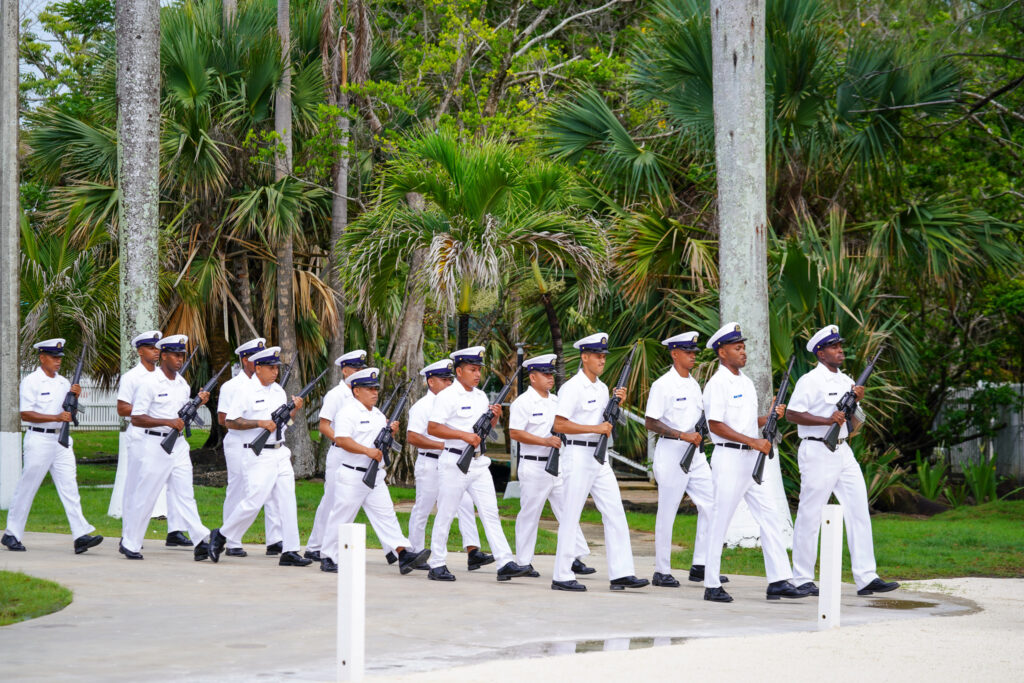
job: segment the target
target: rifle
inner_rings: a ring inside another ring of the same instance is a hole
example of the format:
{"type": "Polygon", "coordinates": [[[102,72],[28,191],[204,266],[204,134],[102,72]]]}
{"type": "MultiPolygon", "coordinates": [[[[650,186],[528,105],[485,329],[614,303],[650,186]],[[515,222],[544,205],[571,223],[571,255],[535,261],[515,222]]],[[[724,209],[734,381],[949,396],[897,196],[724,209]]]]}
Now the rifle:
{"type": "MultiPolygon", "coordinates": [[[[703,455],[706,453],[703,440],[708,437],[708,428],[706,416],[702,411],[701,417],[695,425],[694,429],[701,437],[701,441],[699,447],[703,455]]],[[[690,443],[685,451],[680,463],[681,468],[684,473],[689,474],[690,468],[695,452],[698,447],[696,444],[690,443]]]]}
{"type": "Polygon", "coordinates": [[[189,367],[192,361],[198,352],[199,349],[198,344],[177,373],[183,376],[189,367]]]}
{"type": "Polygon", "coordinates": [[[391,405],[404,383],[398,383],[382,405],[381,404],[380,411],[387,415],[391,405]]]}
{"type": "MultiPolygon", "coordinates": [[[[78,396],[73,393],[69,390],[66,395],[62,404],[62,410],[71,413],[72,421],[76,427],[80,424],[77,416],[79,412],[85,412],[80,410],[79,405],[78,396]]],[[[84,345],[71,380],[71,385],[79,384],[83,368],[83,362],[89,345],[84,345]]],[[[60,427],[57,440],[60,445],[65,448],[69,447],[70,441],[69,431],[71,422],[63,422],[60,427]]]]}
{"type": "Polygon", "coordinates": [[[780,383],[779,389],[768,415],[767,421],[761,431],[762,438],[767,439],[770,445],[768,454],[759,452],[752,475],[754,480],[758,485],[762,484],[764,468],[766,463],[766,457],[774,458],[774,441],[777,435],[778,419],[776,408],[785,400],[790,380],[790,374],[796,359],[794,353],[789,359],[786,371],[780,383]]]}
{"type": "MultiPolygon", "coordinates": [[[[620,405],[620,399],[614,395],[608,402],[602,415],[602,422],[610,422],[613,426],[622,420],[622,413],[620,405]]],[[[639,340],[634,345],[625,365],[620,373],[615,389],[624,388],[630,376],[634,357],[639,347],[639,340]]],[[[601,465],[605,464],[607,447],[609,439],[609,435],[601,434],[594,452],[594,457],[601,465]]]]}
{"type": "Polygon", "coordinates": [[[278,382],[282,388],[285,388],[291,373],[294,365],[294,361],[288,364],[285,369],[283,374],[278,382]]]}
{"type": "MultiPolygon", "coordinates": [[[[184,421],[184,430],[186,437],[191,436],[191,424],[195,423],[199,428],[205,426],[198,414],[199,406],[203,404],[199,394],[203,392],[208,392],[213,389],[222,373],[229,367],[230,363],[225,363],[219,371],[201,388],[199,392],[186,403],[178,412],[178,417],[184,421]]],[[[167,454],[171,453],[180,434],[179,430],[173,428],[161,441],[161,446],[167,454]]]]}
{"type": "MultiPolygon", "coordinates": [[[[290,400],[274,410],[270,417],[275,423],[279,442],[282,437],[282,428],[289,422],[292,412],[295,408],[294,400],[290,400]]],[[[251,442],[250,447],[256,455],[259,455],[271,434],[270,430],[262,429],[255,439],[251,442]]],[[[328,372],[331,369],[328,367],[313,380],[301,389],[297,396],[304,399],[328,372]]]]}
{"type": "MultiPolygon", "coordinates": [[[[484,455],[486,451],[486,441],[492,430],[492,422],[494,415],[488,408],[477,420],[473,427],[472,431],[480,437],[480,455],[484,455]]],[[[471,461],[476,456],[476,447],[472,445],[467,445],[456,463],[461,472],[468,473],[471,461]]],[[[496,398],[495,404],[500,405],[508,395],[520,372],[522,366],[518,366],[512,374],[496,398]]]]}
{"type": "MultiPolygon", "coordinates": [[[[390,427],[391,423],[399,419],[404,409],[412,388],[410,382],[408,387],[403,395],[399,400],[391,414],[387,419],[387,423],[380,431],[374,440],[373,447],[381,451],[384,467],[391,465],[390,453],[393,449],[397,453],[401,453],[401,448],[395,441],[390,427]]],[[[362,480],[369,488],[374,489],[380,463],[372,458],[362,480]]]]}
{"type": "MultiPolygon", "coordinates": [[[[840,400],[837,404],[837,409],[845,413],[846,421],[849,422],[853,419],[857,404],[856,396],[851,388],[840,400]]],[[[865,386],[874,369],[876,363],[885,347],[881,347],[856,380],[855,386],[865,386]]],[[[825,446],[834,453],[838,446],[838,441],[841,425],[833,423],[830,427],[824,440],[825,446]]]]}
{"type": "MultiPolygon", "coordinates": [[[[558,476],[559,472],[560,456],[560,447],[552,447],[549,453],[547,461],[544,470],[552,476],[558,476]]],[[[565,439],[565,435],[552,433],[553,436],[558,436],[564,445],[565,439]]]]}

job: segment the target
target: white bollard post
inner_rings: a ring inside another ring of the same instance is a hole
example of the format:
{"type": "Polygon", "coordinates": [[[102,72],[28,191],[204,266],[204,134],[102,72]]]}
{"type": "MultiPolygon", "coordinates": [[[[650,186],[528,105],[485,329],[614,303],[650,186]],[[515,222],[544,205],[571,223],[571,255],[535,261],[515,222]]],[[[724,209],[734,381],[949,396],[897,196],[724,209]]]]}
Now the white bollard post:
{"type": "Polygon", "coordinates": [[[843,517],[841,505],[830,504],[825,506],[822,518],[819,595],[818,608],[818,629],[823,630],[840,627],[840,611],[843,533],[843,517]]]}
{"type": "Polygon", "coordinates": [[[360,681],[364,678],[365,658],[365,544],[366,532],[364,524],[342,524],[339,528],[338,586],[337,649],[337,681],[360,681]]]}

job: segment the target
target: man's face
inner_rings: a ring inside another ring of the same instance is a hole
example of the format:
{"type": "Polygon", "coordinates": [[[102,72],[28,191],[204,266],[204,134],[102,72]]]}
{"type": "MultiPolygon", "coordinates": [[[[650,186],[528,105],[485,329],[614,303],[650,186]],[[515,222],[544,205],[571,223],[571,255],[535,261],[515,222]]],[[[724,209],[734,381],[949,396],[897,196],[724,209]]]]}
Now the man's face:
{"type": "Polygon", "coordinates": [[[673,349],[670,353],[674,365],[679,366],[686,370],[692,370],[696,363],[697,350],[677,349],[673,349]]]}
{"type": "Polygon", "coordinates": [[[160,352],[154,345],[145,345],[138,347],[137,351],[141,360],[149,364],[154,364],[159,360],[160,352]]]}
{"type": "Polygon", "coordinates": [[[48,374],[56,374],[60,369],[63,358],[43,353],[42,352],[39,356],[40,367],[48,374]]]}
{"type": "Polygon", "coordinates": [[[720,359],[725,363],[733,367],[741,368],[745,366],[747,361],[747,356],[745,348],[745,342],[736,342],[738,343],[726,344],[719,347],[718,352],[720,359]]]}
{"type": "Polygon", "coordinates": [[[159,358],[161,366],[169,370],[173,373],[180,371],[186,357],[184,352],[176,352],[164,351],[159,353],[159,358]]]}
{"type": "Polygon", "coordinates": [[[463,363],[456,370],[456,376],[463,385],[469,388],[475,388],[480,384],[482,372],[482,367],[479,365],[467,364],[463,363]]]}
{"type": "Polygon", "coordinates": [[[601,353],[588,351],[584,351],[581,355],[581,362],[585,370],[595,375],[600,375],[603,371],[606,364],[607,357],[605,353],[601,353]]]}
{"type": "Polygon", "coordinates": [[[361,386],[353,388],[353,396],[362,404],[366,407],[369,408],[377,404],[379,396],[379,387],[372,387],[361,386]]]}
{"type": "Polygon", "coordinates": [[[256,367],[254,363],[250,358],[250,356],[246,356],[241,359],[241,366],[243,371],[250,375],[254,372],[256,367]]]}
{"type": "Polygon", "coordinates": [[[845,355],[842,343],[836,343],[822,349],[817,352],[819,359],[829,365],[836,366],[840,366],[845,360],[845,355]]]}
{"type": "Polygon", "coordinates": [[[427,385],[432,393],[438,393],[452,384],[455,378],[450,377],[446,377],[432,376],[427,379],[427,385]]]}
{"type": "Polygon", "coordinates": [[[531,371],[529,374],[529,380],[532,387],[537,391],[550,392],[554,385],[554,375],[555,374],[537,371],[531,371]]]}
{"type": "Polygon", "coordinates": [[[268,386],[276,381],[280,371],[280,365],[260,365],[255,365],[255,373],[260,382],[265,386],[268,386]]]}

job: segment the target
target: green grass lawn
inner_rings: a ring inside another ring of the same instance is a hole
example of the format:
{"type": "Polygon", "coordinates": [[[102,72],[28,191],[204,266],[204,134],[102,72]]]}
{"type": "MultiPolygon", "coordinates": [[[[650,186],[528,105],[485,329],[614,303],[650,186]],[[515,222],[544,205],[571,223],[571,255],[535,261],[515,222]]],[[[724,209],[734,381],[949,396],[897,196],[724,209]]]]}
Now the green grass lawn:
{"type": "MultiPolygon", "coordinates": [[[[892,579],[918,579],[963,576],[1024,577],[1024,544],[1020,530],[1024,525],[1024,501],[1001,501],[975,507],[963,507],[930,518],[885,514],[872,519],[876,558],[880,575],[892,579]]],[[[106,516],[111,490],[97,486],[113,483],[116,467],[112,464],[79,465],[78,476],[85,515],[102,535],[117,539],[120,535],[120,521],[106,516]]],[[[47,476],[37,496],[28,523],[28,530],[68,533],[67,523],[53,484],[47,476]]],[[[296,489],[301,540],[307,539],[324,486],[320,482],[297,481],[296,489]]],[[[764,575],[763,557],[759,549],[734,549],[723,552],[722,573],[764,575]]],[[[695,515],[678,515],[672,541],[681,549],[673,553],[673,567],[690,567],[696,522],[695,515]]],[[[76,452],[81,459],[116,452],[116,433],[86,432],[76,434],[76,452]]],[[[220,525],[224,489],[198,486],[195,490],[201,518],[208,527],[220,525]]],[[[514,519],[519,509],[519,500],[498,500],[506,536],[514,547],[514,519]]],[[[630,528],[654,534],[655,515],[628,511],[627,518],[630,528]]],[[[537,554],[554,554],[557,534],[543,529],[538,532],[537,554]]],[[[247,543],[264,543],[262,512],[243,539],[247,543]]],[[[147,531],[147,538],[162,539],[166,533],[165,522],[153,520],[147,531]]],[[[394,500],[414,499],[414,489],[391,487],[391,494],[394,500]]],[[[456,551],[462,547],[457,524],[452,525],[448,549],[456,551]]],[[[581,516],[584,522],[600,522],[600,513],[590,508],[581,516]]],[[[366,529],[369,547],[380,547],[371,526],[366,529]]],[[[399,521],[407,530],[408,512],[398,512],[399,521]]],[[[195,432],[191,441],[200,444],[206,434],[195,432]]],[[[848,551],[844,548],[844,567],[849,567],[848,551]]],[[[554,519],[549,507],[545,508],[544,518],[554,519]]],[[[366,517],[361,512],[356,521],[366,523],[366,517]]],[[[638,567],[640,574],[646,574],[650,568],[638,567]]],[[[853,580],[847,569],[843,578],[853,580]]],[[[6,512],[0,512],[0,520],[6,520],[6,512]]]]}
{"type": "Polygon", "coordinates": [[[56,583],[32,577],[19,572],[0,571],[0,626],[6,625],[42,616],[63,609],[72,601],[72,591],[56,583]]]}

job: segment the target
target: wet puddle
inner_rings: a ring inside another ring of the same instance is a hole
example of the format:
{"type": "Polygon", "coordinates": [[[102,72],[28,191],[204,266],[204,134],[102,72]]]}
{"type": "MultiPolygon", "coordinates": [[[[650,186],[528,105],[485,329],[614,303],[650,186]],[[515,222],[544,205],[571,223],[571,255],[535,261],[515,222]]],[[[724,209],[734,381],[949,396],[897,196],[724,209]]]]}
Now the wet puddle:
{"type": "Polygon", "coordinates": [[[524,658],[545,657],[605,651],[621,651],[682,644],[688,639],[681,637],[628,637],[604,639],[554,641],[530,643],[501,649],[494,654],[499,658],[524,658]]]}
{"type": "Polygon", "coordinates": [[[876,599],[869,601],[868,606],[874,608],[898,610],[909,610],[934,607],[939,603],[934,602],[910,600],[890,599],[876,599]]]}

